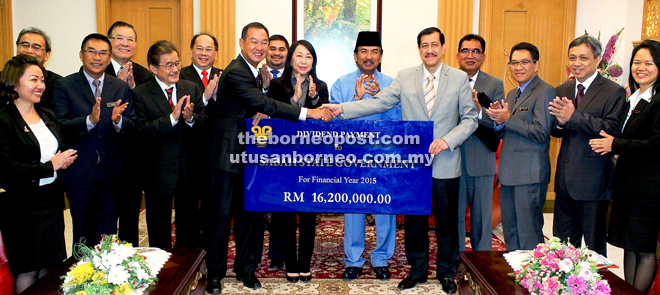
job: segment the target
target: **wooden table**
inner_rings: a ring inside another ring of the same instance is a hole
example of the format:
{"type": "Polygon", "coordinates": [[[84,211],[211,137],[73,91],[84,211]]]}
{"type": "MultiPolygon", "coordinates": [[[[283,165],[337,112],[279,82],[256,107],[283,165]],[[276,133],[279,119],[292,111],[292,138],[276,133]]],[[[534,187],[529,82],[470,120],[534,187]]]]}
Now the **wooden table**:
{"type": "MultiPolygon", "coordinates": [[[[205,251],[201,249],[163,249],[172,254],[158,274],[158,282],[145,291],[144,295],[163,295],[203,294],[205,285],[205,280],[199,281],[202,276],[202,263],[205,255],[205,251]]],[[[22,293],[22,295],[59,295],[58,291],[63,281],[60,276],[66,275],[72,265],[78,261],[72,257],[65,261],[62,265],[48,272],[48,274],[39,280],[33,285],[22,293]]]]}
{"type": "MultiPolygon", "coordinates": [[[[502,255],[507,252],[499,251],[467,251],[460,254],[459,277],[459,290],[460,294],[491,295],[526,295],[531,294],[521,286],[515,282],[514,277],[507,274],[514,272],[502,255]]],[[[608,282],[612,290],[612,295],[645,295],[639,291],[613,273],[606,269],[602,269],[598,271],[608,282]]]]}

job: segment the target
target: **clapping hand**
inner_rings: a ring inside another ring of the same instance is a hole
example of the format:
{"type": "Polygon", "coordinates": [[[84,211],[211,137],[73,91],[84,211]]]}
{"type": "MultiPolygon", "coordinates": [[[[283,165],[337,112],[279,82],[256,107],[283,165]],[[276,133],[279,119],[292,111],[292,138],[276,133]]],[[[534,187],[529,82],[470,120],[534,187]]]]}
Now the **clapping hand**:
{"type": "Polygon", "coordinates": [[[111,119],[115,124],[119,124],[122,114],[126,109],[128,105],[128,102],[122,104],[122,100],[117,100],[114,107],[113,107],[111,119]]]}

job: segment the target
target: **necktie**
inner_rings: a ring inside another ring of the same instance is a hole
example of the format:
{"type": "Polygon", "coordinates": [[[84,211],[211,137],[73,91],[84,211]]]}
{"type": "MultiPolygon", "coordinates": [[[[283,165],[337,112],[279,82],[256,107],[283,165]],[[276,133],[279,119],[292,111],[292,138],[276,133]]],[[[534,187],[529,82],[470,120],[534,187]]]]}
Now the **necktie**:
{"type": "Polygon", "coordinates": [[[516,102],[517,103],[520,96],[522,92],[520,88],[518,86],[517,91],[517,95],[515,100],[516,102]]]}
{"type": "Polygon", "coordinates": [[[576,103],[575,107],[577,108],[581,101],[584,96],[584,91],[585,87],[581,84],[577,84],[579,85],[577,86],[578,92],[576,98],[576,103]]]}
{"type": "Polygon", "coordinates": [[[172,109],[174,109],[174,106],[172,98],[173,92],[173,87],[165,89],[166,93],[167,93],[167,97],[169,104],[172,109]]]}
{"type": "Polygon", "coordinates": [[[94,97],[97,98],[101,96],[101,90],[100,85],[101,81],[97,79],[93,81],[93,83],[95,86],[94,97]]]}
{"type": "Polygon", "coordinates": [[[435,96],[435,92],[434,88],[433,81],[436,78],[432,75],[430,75],[427,79],[429,80],[428,81],[425,87],[424,95],[428,114],[429,114],[430,117],[433,108],[435,96]]]}
{"type": "Polygon", "coordinates": [[[273,79],[274,79],[278,78],[279,72],[279,71],[274,69],[270,71],[272,73],[273,79]]]}
{"type": "Polygon", "coordinates": [[[205,70],[204,70],[201,72],[202,76],[202,81],[205,88],[207,87],[208,83],[208,74],[207,76],[208,72],[205,70]]]}

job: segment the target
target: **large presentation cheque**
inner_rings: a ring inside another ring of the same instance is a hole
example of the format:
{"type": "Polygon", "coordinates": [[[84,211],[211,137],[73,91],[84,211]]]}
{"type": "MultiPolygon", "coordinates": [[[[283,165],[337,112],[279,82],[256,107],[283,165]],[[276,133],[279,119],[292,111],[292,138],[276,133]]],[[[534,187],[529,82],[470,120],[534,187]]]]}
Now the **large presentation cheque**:
{"type": "Polygon", "coordinates": [[[313,120],[294,122],[278,119],[262,119],[258,126],[252,126],[252,119],[246,119],[248,131],[238,137],[246,146],[246,154],[232,155],[232,161],[245,163],[245,209],[249,211],[266,211],[360,213],[406,214],[431,215],[432,156],[427,151],[433,139],[433,122],[405,121],[388,121],[336,120],[329,123],[313,120]]]}

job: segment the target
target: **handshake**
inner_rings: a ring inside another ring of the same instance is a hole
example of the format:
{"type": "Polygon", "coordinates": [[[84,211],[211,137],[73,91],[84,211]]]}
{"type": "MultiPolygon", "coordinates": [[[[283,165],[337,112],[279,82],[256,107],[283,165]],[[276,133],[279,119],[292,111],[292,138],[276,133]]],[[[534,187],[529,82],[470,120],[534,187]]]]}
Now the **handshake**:
{"type": "Polygon", "coordinates": [[[328,122],[335,118],[337,116],[343,113],[343,109],[341,104],[323,104],[322,106],[316,109],[308,109],[307,114],[307,118],[322,120],[328,122]]]}

